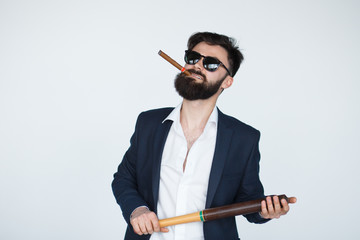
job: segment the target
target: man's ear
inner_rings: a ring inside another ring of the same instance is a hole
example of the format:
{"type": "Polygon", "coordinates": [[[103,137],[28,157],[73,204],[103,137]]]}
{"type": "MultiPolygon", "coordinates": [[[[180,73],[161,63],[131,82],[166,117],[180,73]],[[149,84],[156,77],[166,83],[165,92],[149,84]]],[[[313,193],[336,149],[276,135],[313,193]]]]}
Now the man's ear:
{"type": "Polygon", "coordinates": [[[225,80],[223,82],[221,86],[221,88],[225,89],[230,87],[232,85],[233,81],[233,77],[229,76],[227,76],[225,80]]]}

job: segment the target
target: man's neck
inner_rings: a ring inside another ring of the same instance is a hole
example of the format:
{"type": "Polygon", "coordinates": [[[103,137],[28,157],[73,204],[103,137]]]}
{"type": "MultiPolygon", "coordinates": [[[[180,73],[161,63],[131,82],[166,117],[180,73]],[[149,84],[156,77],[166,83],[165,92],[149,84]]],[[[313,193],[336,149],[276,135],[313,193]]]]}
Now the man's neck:
{"type": "Polygon", "coordinates": [[[209,98],[211,99],[203,100],[197,100],[191,101],[184,99],[182,105],[180,113],[180,121],[183,128],[185,128],[190,131],[197,129],[203,129],[205,126],[216,104],[217,97],[216,99],[209,98]]]}

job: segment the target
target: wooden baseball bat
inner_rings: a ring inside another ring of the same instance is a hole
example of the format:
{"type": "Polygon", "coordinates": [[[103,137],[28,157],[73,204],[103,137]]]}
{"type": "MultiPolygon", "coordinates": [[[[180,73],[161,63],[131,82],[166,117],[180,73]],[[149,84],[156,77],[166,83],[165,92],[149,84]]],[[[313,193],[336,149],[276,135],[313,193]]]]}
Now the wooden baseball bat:
{"type": "MultiPolygon", "coordinates": [[[[227,205],[220,207],[206,209],[198,212],[170,218],[159,220],[160,227],[165,227],[179,224],[202,221],[202,222],[214,220],[229,217],[248,214],[262,211],[261,210],[261,201],[267,199],[265,198],[244,202],[227,205]]],[[[280,201],[284,198],[288,203],[289,201],[286,195],[278,195],[280,201]]]]}
{"type": "Polygon", "coordinates": [[[170,63],[188,76],[192,75],[189,73],[191,72],[189,72],[183,67],[178,63],[166,54],[160,50],[159,50],[158,54],[170,63]]]}

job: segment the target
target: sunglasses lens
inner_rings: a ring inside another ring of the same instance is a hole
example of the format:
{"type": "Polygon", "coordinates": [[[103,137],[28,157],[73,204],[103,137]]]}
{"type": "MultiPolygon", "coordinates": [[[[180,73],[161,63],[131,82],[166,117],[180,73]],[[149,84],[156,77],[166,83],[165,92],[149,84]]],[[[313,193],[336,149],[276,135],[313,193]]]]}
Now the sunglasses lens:
{"type": "Polygon", "coordinates": [[[220,61],[215,58],[211,57],[205,57],[203,60],[203,64],[205,69],[207,69],[207,70],[212,72],[217,70],[220,64],[220,61]]]}
{"type": "Polygon", "coordinates": [[[195,64],[201,59],[201,55],[199,53],[191,51],[187,51],[185,55],[185,62],[188,64],[194,65],[195,64]]]}

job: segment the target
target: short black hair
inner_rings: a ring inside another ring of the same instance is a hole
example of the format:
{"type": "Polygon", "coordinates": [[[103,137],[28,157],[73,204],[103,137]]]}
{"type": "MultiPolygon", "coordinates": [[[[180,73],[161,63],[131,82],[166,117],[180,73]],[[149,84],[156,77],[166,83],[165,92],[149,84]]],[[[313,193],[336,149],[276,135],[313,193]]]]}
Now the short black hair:
{"type": "Polygon", "coordinates": [[[222,47],[227,51],[228,55],[228,59],[230,66],[229,70],[230,70],[232,78],[235,75],[239,68],[241,63],[242,62],[244,58],[237,45],[237,43],[235,39],[227,36],[215,33],[207,32],[198,32],[196,33],[195,33],[189,38],[187,46],[188,46],[188,50],[192,50],[195,46],[201,42],[204,42],[210,45],[218,45],[222,47]]]}

